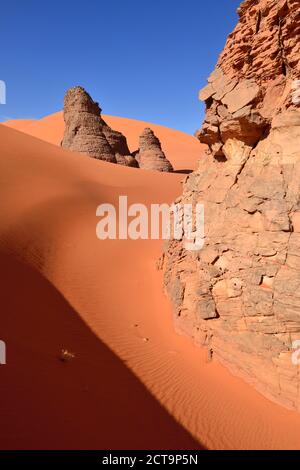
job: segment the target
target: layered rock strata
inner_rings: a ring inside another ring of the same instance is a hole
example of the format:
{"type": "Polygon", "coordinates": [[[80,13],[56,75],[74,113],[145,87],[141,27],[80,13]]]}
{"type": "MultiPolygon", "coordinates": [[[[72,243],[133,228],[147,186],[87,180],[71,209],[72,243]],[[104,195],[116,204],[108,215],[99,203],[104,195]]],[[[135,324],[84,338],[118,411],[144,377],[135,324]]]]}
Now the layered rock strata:
{"type": "Polygon", "coordinates": [[[270,398],[292,409],[300,410],[299,362],[300,336],[300,111],[299,107],[300,49],[299,37],[300,27],[300,0],[247,0],[239,7],[239,21],[234,31],[230,35],[215,70],[208,79],[208,84],[200,93],[200,98],[206,102],[205,122],[198,134],[199,140],[209,145],[207,155],[201,159],[199,168],[186,178],[183,194],[177,202],[186,204],[204,203],[205,215],[204,249],[197,251],[187,251],[183,240],[171,240],[166,245],[163,260],[165,287],[173,303],[175,321],[179,330],[191,336],[197,343],[207,346],[210,357],[216,357],[270,398]]]}
{"type": "Polygon", "coordinates": [[[300,78],[300,46],[298,38],[300,31],[299,9],[300,5],[299,0],[248,0],[243,2],[238,11],[240,17],[237,27],[229,36],[224,50],[220,56],[216,69],[209,77],[207,86],[199,92],[200,99],[206,102],[206,112],[205,121],[201,129],[197,134],[201,142],[208,144],[213,154],[218,157],[224,156],[223,146],[228,138],[235,137],[251,146],[255,145],[268,132],[273,115],[293,106],[292,95],[298,92],[292,90],[294,81],[300,78]]]}
{"type": "Polygon", "coordinates": [[[172,172],[173,168],[170,162],[166,157],[162,149],[161,144],[159,140],[155,135],[153,131],[149,128],[145,128],[140,136],[139,141],[139,149],[136,155],[137,160],[140,168],[148,170],[153,170],[163,172],[172,172]]]}
{"type": "Polygon", "coordinates": [[[85,154],[91,157],[113,163],[117,163],[128,166],[133,166],[137,167],[138,163],[130,153],[125,136],[119,132],[110,128],[101,116],[101,109],[98,103],[94,102],[88,93],[81,87],[77,86],[67,91],[64,101],[64,109],[65,131],[62,146],[70,150],[85,154]]]}

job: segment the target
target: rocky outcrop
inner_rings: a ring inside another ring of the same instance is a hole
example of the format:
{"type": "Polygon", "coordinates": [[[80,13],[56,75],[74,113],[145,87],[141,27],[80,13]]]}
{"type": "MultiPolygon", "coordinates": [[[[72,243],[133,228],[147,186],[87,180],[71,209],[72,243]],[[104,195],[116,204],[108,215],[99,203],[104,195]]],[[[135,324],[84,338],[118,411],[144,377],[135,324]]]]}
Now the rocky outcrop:
{"type": "Polygon", "coordinates": [[[153,131],[149,128],[145,128],[140,136],[139,141],[139,149],[136,155],[137,160],[140,168],[148,170],[154,170],[162,172],[172,172],[173,168],[171,164],[165,155],[162,149],[161,144],[159,140],[155,135],[153,131]]]}
{"type": "Polygon", "coordinates": [[[170,240],[166,245],[163,263],[165,287],[173,303],[176,324],[179,329],[194,338],[197,343],[207,346],[209,353],[224,363],[235,373],[242,376],[268,397],[292,409],[300,410],[300,367],[292,356],[300,337],[300,116],[299,101],[296,97],[299,74],[300,45],[297,37],[300,30],[299,0],[247,0],[239,7],[239,24],[229,37],[217,65],[200,97],[206,102],[206,117],[202,128],[198,133],[199,140],[207,144],[209,149],[197,171],[187,177],[182,197],[177,201],[186,204],[204,203],[205,215],[204,249],[197,251],[187,251],[183,240],[170,240]]]}
{"type": "Polygon", "coordinates": [[[97,103],[93,101],[89,94],[81,87],[77,86],[67,91],[64,102],[64,109],[65,131],[62,146],[76,152],[82,153],[91,157],[113,163],[117,163],[128,166],[138,166],[138,163],[130,153],[125,136],[119,132],[110,128],[101,116],[101,109],[97,103]]]}
{"type": "Polygon", "coordinates": [[[299,0],[248,0],[243,2],[238,11],[240,19],[236,28],[229,36],[225,48],[220,57],[216,69],[208,79],[208,84],[199,94],[200,99],[206,102],[207,107],[205,121],[201,129],[197,134],[200,141],[209,145],[212,152],[216,157],[224,156],[223,146],[228,138],[236,138],[245,142],[252,147],[269,131],[273,115],[292,106],[292,92],[293,80],[298,79],[300,75],[300,46],[297,38],[300,31],[299,9],[300,5],[299,0]]]}

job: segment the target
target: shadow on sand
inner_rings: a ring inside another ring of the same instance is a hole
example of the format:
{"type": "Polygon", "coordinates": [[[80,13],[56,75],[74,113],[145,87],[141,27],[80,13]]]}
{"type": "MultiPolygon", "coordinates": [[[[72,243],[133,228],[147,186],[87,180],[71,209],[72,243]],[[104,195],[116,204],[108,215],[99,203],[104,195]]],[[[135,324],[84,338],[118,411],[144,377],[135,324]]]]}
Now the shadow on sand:
{"type": "Polygon", "coordinates": [[[188,169],[183,169],[181,170],[174,170],[173,173],[182,174],[188,174],[186,175],[193,173],[194,170],[188,169]]]}
{"type": "Polygon", "coordinates": [[[196,449],[203,448],[173,418],[159,403],[129,369],[90,329],[52,284],[36,271],[6,254],[1,254],[1,296],[0,339],[7,343],[7,365],[0,367],[1,389],[0,413],[1,417],[0,449],[196,449]],[[60,359],[62,348],[75,353],[73,360],[65,362],[60,359]]]}

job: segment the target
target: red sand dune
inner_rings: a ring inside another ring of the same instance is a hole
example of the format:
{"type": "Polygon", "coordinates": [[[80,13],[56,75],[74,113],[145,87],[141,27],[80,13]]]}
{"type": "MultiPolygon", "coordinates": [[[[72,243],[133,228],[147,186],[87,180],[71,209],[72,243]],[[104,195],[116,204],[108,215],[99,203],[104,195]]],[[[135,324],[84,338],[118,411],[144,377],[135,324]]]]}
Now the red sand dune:
{"type": "MultiPolygon", "coordinates": [[[[164,150],[168,158],[176,164],[175,170],[187,170],[194,169],[199,158],[199,153],[200,149],[199,142],[195,137],[176,130],[170,129],[159,125],[125,118],[103,115],[103,119],[113,128],[121,132],[126,136],[130,150],[134,151],[138,149],[138,144],[139,136],[145,128],[150,126],[161,141],[164,150]]],[[[63,112],[58,112],[39,120],[27,122],[26,120],[17,120],[7,121],[5,125],[22,131],[28,134],[53,144],[59,145],[63,137],[64,129],[63,112]]]]}
{"type": "MultiPolygon", "coordinates": [[[[104,202],[117,204],[118,195],[128,195],[129,201],[147,204],[173,201],[180,193],[182,175],[157,173],[109,164],[65,151],[40,139],[58,142],[61,134],[61,118],[55,115],[25,127],[38,134],[39,139],[0,125],[0,148],[1,202],[0,243],[2,279],[2,315],[0,338],[7,342],[7,365],[0,368],[2,386],[0,448],[193,448],[202,446],[213,449],[280,449],[300,447],[300,416],[268,401],[241,380],[234,377],[217,362],[207,363],[205,350],[193,346],[189,339],[174,333],[170,304],[162,291],[162,278],[154,266],[162,250],[161,241],[99,241],[96,237],[96,207],[104,202]],[[58,359],[62,348],[74,352],[75,358],[66,364],[58,359]],[[48,136],[44,123],[50,122],[48,136]]],[[[190,167],[203,150],[196,151],[192,137],[162,128],[162,144],[174,150],[169,157],[175,168],[190,167]]],[[[110,118],[110,124],[127,126],[133,146],[141,125],[134,121],[110,118]]]]}
{"type": "Polygon", "coordinates": [[[5,122],[1,123],[2,124],[17,130],[22,130],[26,127],[36,122],[36,120],[32,119],[16,119],[14,120],[9,120],[5,122]]]}

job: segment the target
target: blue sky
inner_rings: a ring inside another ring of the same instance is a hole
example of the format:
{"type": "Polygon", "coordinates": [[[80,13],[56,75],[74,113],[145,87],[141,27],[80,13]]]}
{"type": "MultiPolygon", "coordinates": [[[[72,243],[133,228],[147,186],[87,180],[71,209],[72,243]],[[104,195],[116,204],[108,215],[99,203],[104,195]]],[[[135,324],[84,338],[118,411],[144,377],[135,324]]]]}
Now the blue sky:
{"type": "Polygon", "coordinates": [[[205,85],[207,76],[213,69],[229,32],[234,28],[237,20],[236,10],[240,0],[121,0],[12,0],[1,3],[1,66],[0,79],[7,83],[7,105],[0,105],[0,120],[7,118],[39,118],[62,109],[65,90],[77,84],[84,86],[94,99],[100,103],[104,113],[149,121],[192,133],[200,126],[203,115],[203,107],[197,98],[197,91],[205,85]]]}

